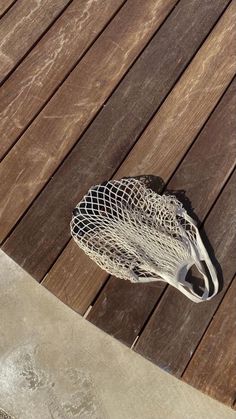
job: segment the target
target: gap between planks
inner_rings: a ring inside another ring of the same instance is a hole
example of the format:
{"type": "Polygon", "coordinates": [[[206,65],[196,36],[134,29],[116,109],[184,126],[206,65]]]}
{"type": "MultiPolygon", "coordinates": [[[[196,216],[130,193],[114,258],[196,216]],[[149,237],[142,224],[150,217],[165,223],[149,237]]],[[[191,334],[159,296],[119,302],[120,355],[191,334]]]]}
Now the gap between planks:
{"type": "Polygon", "coordinates": [[[0,9],[0,19],[7,13],[17,0],[1,0],[0,9]]]}

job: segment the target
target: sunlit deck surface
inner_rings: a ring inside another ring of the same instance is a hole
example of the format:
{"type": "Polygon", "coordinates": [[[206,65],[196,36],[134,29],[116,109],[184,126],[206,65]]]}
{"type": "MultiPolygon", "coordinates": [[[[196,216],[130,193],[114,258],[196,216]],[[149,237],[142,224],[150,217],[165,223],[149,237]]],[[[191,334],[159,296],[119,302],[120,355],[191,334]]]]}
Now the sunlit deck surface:
{"type": "Polygon", "coordinates": [[[236,114],[236,1],[222,0],[57,0],[1,0],[0,12],[1,65],[0,70],[1,143],[0,186],[1,241],[3,250],[55,296],[90,321],[163,369],[231,407],[235,406],[236,367],[236,284],[235,276],[236,235],[236,114]],[[139,175],[161,176],[168,190],[183,192],[191,204],[192,211],[218,273],[221,284],[220,294],[209,302],[193,303],[178,291],[162,282],[135,284],[110,276],[95,265],[71,239],[69,226],[72,210],[91,186],[112,178],[139,175]]]}

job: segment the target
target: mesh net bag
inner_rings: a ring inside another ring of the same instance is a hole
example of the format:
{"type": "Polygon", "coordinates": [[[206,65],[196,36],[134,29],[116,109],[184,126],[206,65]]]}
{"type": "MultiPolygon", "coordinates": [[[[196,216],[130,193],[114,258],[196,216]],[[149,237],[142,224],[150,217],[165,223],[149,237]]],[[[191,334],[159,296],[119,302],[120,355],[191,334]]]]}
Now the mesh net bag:
{"type": "Polygon", "coordinates": [[[218,291],[218,282],[215,270],[204,246],[195,223],[175,196],[166,194],[160,195],[149,188],[143,181],[136,178],[126,178],[119,180],[113,180],[100,185],[93,186],[74,210],[71,225],[71,234],[78,245],[103,269],[109,273],[118,277],[135,282],[165,281],[175,287],[193,301],[197,302],[211,299],[218,291]],[[193,290],[192,284],[185,279],[188,271],[194,264],[202,275],[205,286],[201,296],[193,290]],[[210,294],[209,287],[209,273],[211,277],[214,290],[210,294]],[[208,269],[207,275],[202,261],[204,261],[208,269]]]}

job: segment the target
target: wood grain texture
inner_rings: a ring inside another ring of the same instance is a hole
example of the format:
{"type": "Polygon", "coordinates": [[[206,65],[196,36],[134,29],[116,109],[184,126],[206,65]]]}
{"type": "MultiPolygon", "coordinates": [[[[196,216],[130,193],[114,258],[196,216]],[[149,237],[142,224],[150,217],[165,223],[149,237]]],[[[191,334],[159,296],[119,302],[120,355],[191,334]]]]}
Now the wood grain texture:
{"type": "Polygon", "coordinates": [[[80,249],[78,247],[75,242],[71,240],[63,252],[60,257],[60,263],[54,264],[49,273],[43,280],[42,284],[56,296],[71,308],[82,315],[84,315],[89,306],[95,297],[97,293],[109,276],[106,272],[102,270],[80,249]]]}
{"type": "Polygon", "coordinates": [[[113,277],[111,277],[105,286],[88,315],[87,319],[107,333],[118,339],[123,343],[129,346],[131,346],[135,338],[139,333],[143,325],[146,318],[148,318],[155,304],[161,296],[165,288],[162,282],[155,282],[147,284],[132,284],[128,281],[126,281],[113,277]]]}
{"type": "Polygon", "coordinates": [[[155,117],[151,121],[141,138],[133,148],[125,162],[118,172],[119,176],[130,176],[148,173],[161,176],[165,179],[169,177],[176,164],[187,150],[193,139],[205,121],[223,92],[234,75],[236,70],[236,50],[235,46],[236,14],[236,1],[233,0],[220,20],[182,76],[180,81],[174,88],[155,117]]]}
{"type": "Polygon", "coordinates": [[[185,372],[183,376],[184,381],[192,385],[203,392],[225,404],[232,406],[235,400],[236,376],[236,287],[236,277],[224,298],[222,303],[219,308],[185,372]]]}
{"type": "Polygon", "coordinates": [[[125,0],[101,0],[97,1],[93,0],[74,0],[28,55],[4,84],[0,91],[0,135],[2,139],[0,146],[0,158],[4,155],[15,142],[19,136],[66,76],[113,15],[125,0]]]}
{"type": "Polygon", "coordinates": [[[153,314],[136,345],[135,350],[161,367],[172,374],[180,377],[192,356],[211,319],[224,296],[228,286],[235,273],[236,237],[236,172],[234,172],[213,209],[203,226],[211,247],[207,246],[214,263],[221,268],[223,276],[223,288],[219,294],[210,301],[198,304],[192,302],[183,295],[177,292],[170,286],[167,290],[153,314]]]}
{"type": "Polygon", "coordinates": [[[197,140],[193,145],[183,162],[168,183],[168,189],[185,191],[188,199],[189,199],[193,208],[193,215],[195,214],[198,220],[203,221],[207,213],[223,187],[233,169],[236,162],[236,121],[234,117],[236,110],[236,79],[235,77],[227,90],[202,131],[199,135],[197,140]]]}
{"type": "Polygon", "coordinates": [[[129,0],[115,17],[93,46],[83,58],[39,115],[1,163],[0,174],[2,181],[0,189],[0,196],[4,198],[0,212],[2,220],[0,235],[0,241],[7,235],[13,226],[35,197],[40,191],[92,119],[149,39],[151,35],[161,23],[176,0],[149,0],[144,2],[140,0],[129,0]],[[10,209],[14,207],[14,212],[10,209]]]}
{"type": "MultiPolygon", "coordinates": [[[[202,3],[194,1],[191,8],[188,1],[182,1],[178,5],[116,90],[87,131],[29,211],[4,246],[4,250],[27,270],[31,272],[33,276],[40,280],[47,272],[70,237],[69,224],[72,209],[92,184],[101,182],[112,175],[128,152],[152,115],[189,61],[211,26],[217,18],[215,14],[215,7],[211,8],[214,18],[206,21],[204,16],[210,16],[209,9],[209,1],[204,2],[206,9],[202,10],[202,3]],[[183,24],[179,26],[179,19],[184,14],[183,24]],[[181,58],[179,66],[175,66],[179,55],[181,58]],[[152,68],[150,74],[147,69],[152,68]],[[162,69],[169,68],[169,72],[162,69]],[[164,53],[168,50],[170,55],[164,53]]],[[[68,272],[74,273],[77,282],[77,267],[68,265],[68,272]]],[[[59,268],[57,272],[58,283],[65,280],[63,276],[58,277],[59,268]]],[[[194,67],[190,77],[197,77],[194,67]]],[[[217,35],[213,38],[212,43],[217,41],[217,35]]],[[[71,277],[71,286],[73,290],[73,282],[71,277]]],[[[48,287],[50,281],[48,277],[48,287]]]]}
{"type": "Polygon", "coordinates": [[[13,5],[16,0],[1,0],[0,7],[0,19],[4,13],[6,13],[9,8],[13,5]]]}
{"type": "Polygon", "coordinates": [[[1,58],[0,83],[16,65],[19,61],[44,32],[69,2],[69,0],[60,0],[56,1],[52,0],[18,0],[3,17],[1,21],[0,32],[0,56],[1,58]]]}
{"type": "MultiPolygon", "coordinates": [[[[60,257],[60,262],[54,264],[48,275],[44,279],[42,284],[61,300],[73,309],[83,315],[86,311],[101,287],[109,276],[106,272],[102,270],[92,261],[88,257],[82,250],[80,250],[72,239],[60,257]]],[[[123,342],[132,344],[133,341],[130,340],[131,330],[136,332],[140,330],[143,314],[140,310],[140,304],[144,304],[144,297],[146,304],[146,315],[147,317],[152,306],[161,295],[163,288],[160,283],[150,284],[145,288],[146,292],[143,299],[144,287],[142,284],[137,290],[133,299],[133,287],[128,283],[126,287],[126,293],[124,294],[123,289],[124,281],[113,277],[112,279],[119,282],[117,289],[117,298],[119,302],[117,309],[122,326],[114,331],[113,322],[104,323],[103,327],[99,327],[111,334],[123,342]],[[132,309],[130,320],[127,314],[127,308],[131,299],[134,307],[135,305],[135,315],[132,309]],[[122,299],[118,296],[122,294],[122,299]],[[122,332],[122,336],[118,335],[122,332]]],[[[102,305],[105,311],[109,311],[108,306],[113,302],[106,298],[106,294],[102,293],[102,305]]],[[[109,287],[105,289],[109,296],[109,287]]],[[[109,280],[110,287],[113,281],[109,280]]]]}
{"type": "MultiPolygon", "coordinates": [[[[223,97],[191,149],[167,186],[168,190],[185,191],[187,197],[190,201],[195,213],[199,219],[203,219],[211,207],[236,164],[236,121],[234,117],[236,108],[236,78],[223,97]]],[[[158,289],[153,288],[154,283],[142,285],[133,284],[113,277],[108,281],[88,315],[88,319],[103,330],[129,345],[133,343],[159,299],[165,287],[161,282],[158,289]]]]}

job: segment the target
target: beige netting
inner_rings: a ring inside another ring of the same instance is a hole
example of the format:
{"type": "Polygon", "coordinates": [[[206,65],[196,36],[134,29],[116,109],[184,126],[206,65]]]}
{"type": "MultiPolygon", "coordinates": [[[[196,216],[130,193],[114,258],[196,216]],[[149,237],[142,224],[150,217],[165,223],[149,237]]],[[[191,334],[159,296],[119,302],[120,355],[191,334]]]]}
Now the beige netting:
{"type": "Polygon", "coordinates": [[[176,197],[167,194],[159,195],[147,187],[143,181],[133,178],[125,178],[120,181],[116,180],[109,181],[102,185],[97,185],[91,188],[74,210],[71,225],[71,233],[77,244],[103,269],[115,276],[135,282],[146,282],[158,280],[163,280],[177,288],[192,300],[197,302],[212,298],[218,292],[218,283],[215,270],[209,258],[198,231],[193,221],[176,197]],[[195,264],[203,276],[205,284],[205,289],[202,296],[195,293],[191,284],[184,279],[190,267],[195,264]],[[214,286],[214,292],[209,297],[209,282],[201,260],[205,261],[212,278],[214,286]]]}

